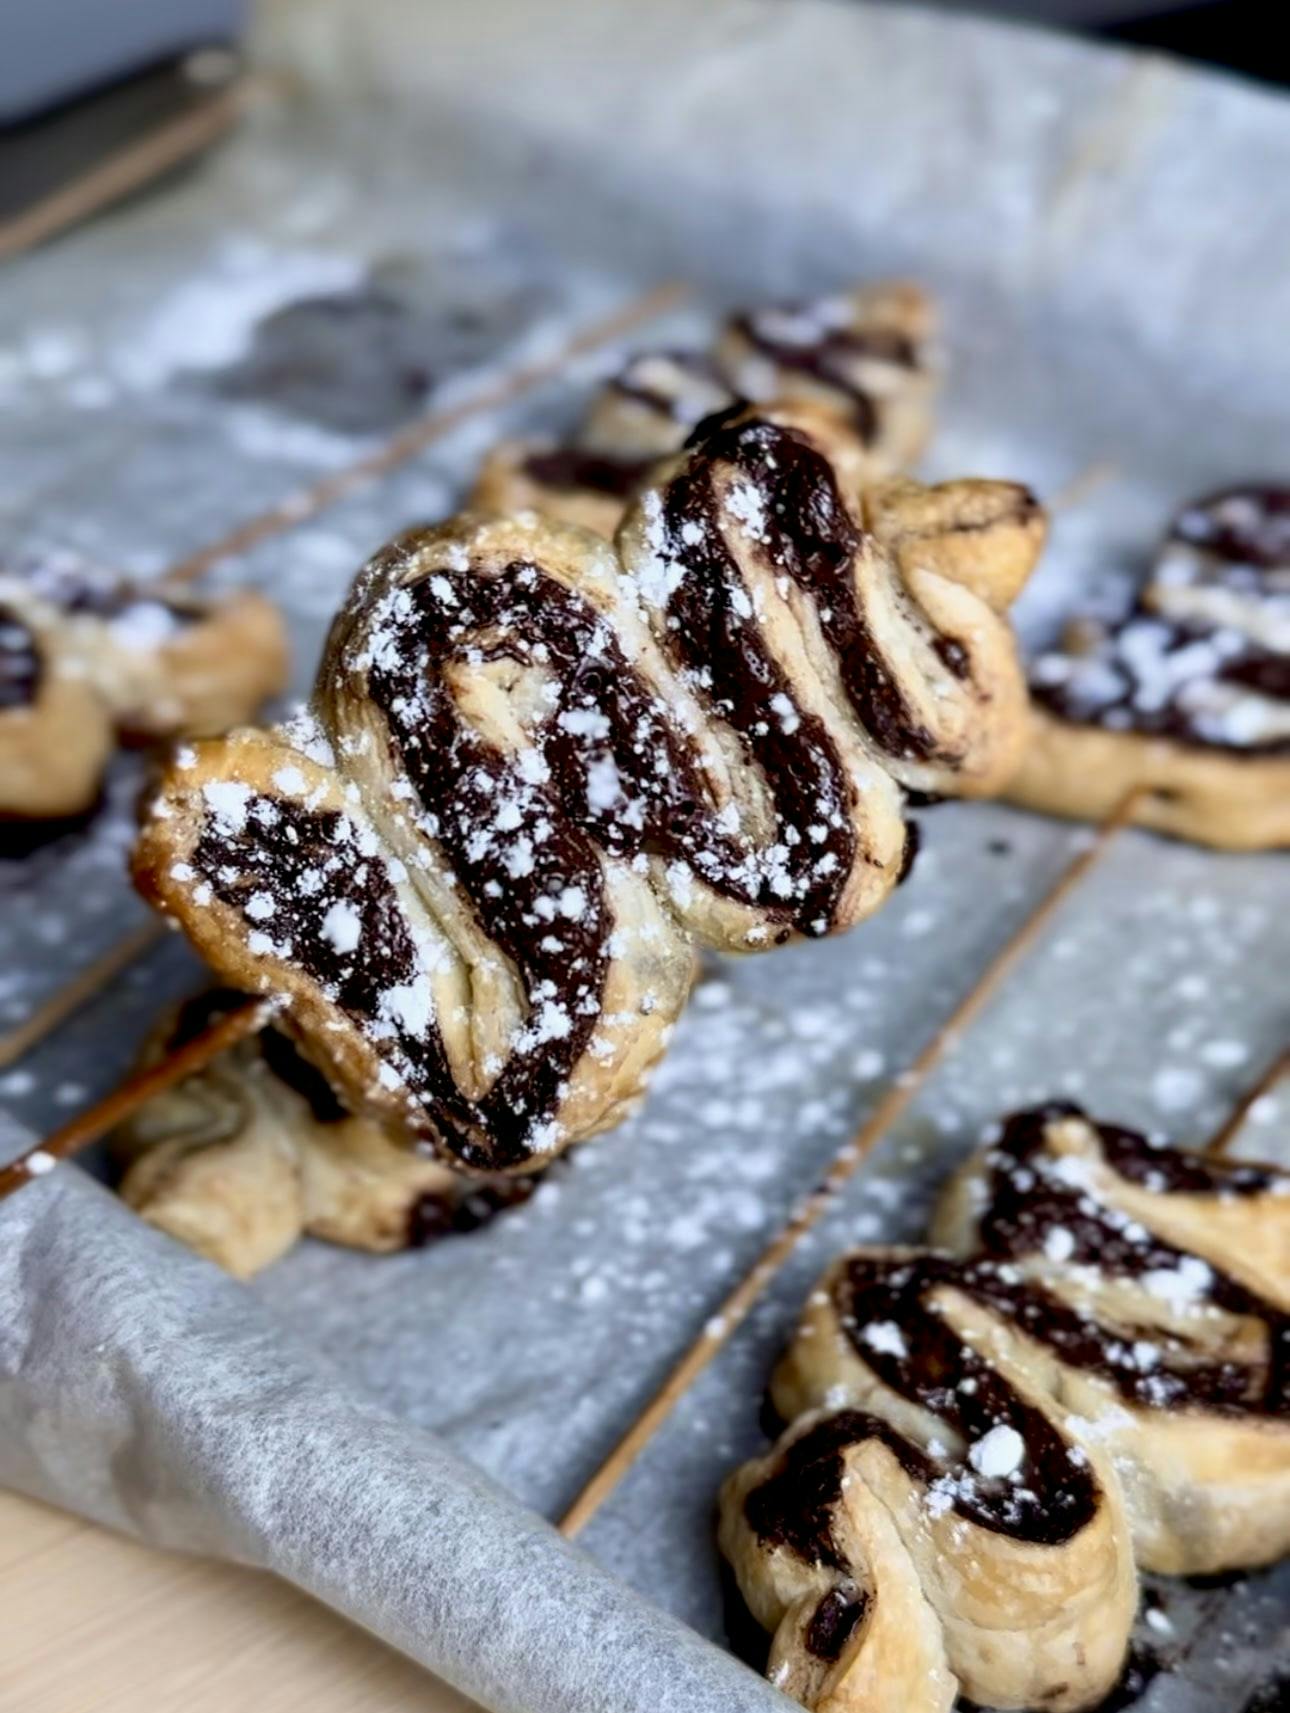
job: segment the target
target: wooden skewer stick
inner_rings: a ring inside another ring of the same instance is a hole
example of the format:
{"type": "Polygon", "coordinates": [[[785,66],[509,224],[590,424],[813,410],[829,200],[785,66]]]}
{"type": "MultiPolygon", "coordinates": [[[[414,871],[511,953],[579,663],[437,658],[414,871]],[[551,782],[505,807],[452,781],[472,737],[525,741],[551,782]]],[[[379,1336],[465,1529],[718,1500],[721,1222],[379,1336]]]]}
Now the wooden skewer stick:
{"type": "Polygon", "coordinates": [[[258,998],[249,1000],[158,1063],[136,1073],[86,1111],[78,1115],[7,1166],[0,1167],[0,1201],[98,1139],[162,1091],[175,1085],[247,1036],[263,1028],[275,1010],[274,1000],[258,998]]]}
{"type": "Polygon", "coordinates": [[[1244,1092],[1223,1123],[1206,1144],[1203,1151],[1214,1156],[1222,1156],[1243,1128],[1254,1106],[1284,1079],[1290,1076],[1290,1046],[1287,1046],[1266,1068],[1253,1085],[1244,1092]]]}
{"type": "Polygon", "coordinates": [[[0,258],[8,258],[44,242],[61,231],[117,201],[210,144],[235,123],[253,97],[269,86],[269,80],[258,74],[247,75],[139,141],[111,154],[92,170],[0,226],[0,258]]]}
{"type": "Polygon", "coordinates": [[[165,936],[166,928],[160,917],[150,916],[139,927],[111,946],[67,983],[39,1004],[24,1021],[0,1036],[0,1070],[12,1065],[37,1043],[90,1001],[116,977],[165,936]]]}
{"type": "MultiPolygon", "coordinates": [[[[160,581],[164,583],[191,583],[221,561],[316,515],[367,482],[374,481],[473,416],[501,406],[556,375],[570,362],[674,307],[690,288],[672,281],[648,291],[578,332],[558,352],[503,375],[488,387],[448,409],[417,419],[374,453],[244,523],[175,566],[160,581]]],[[[14,1063],[152,946],[163,932],[160,923],[125,937],[38,1007],[22,1024],[0,1036],[0,1069],[14,1063]]]]}
{"type": "Polygon", "coordinates": [[[189,582],[207,573],[217,562],[242,553],[271,536],[285,532],[402,465],[433,442],[447,435],[464,421],[500,407],[555,376],[576,359],[673,308],[689,291],[682,282],[667,282],[635,298],[573,335],[558,351],[503,374],[477,392],[455,404],[414,420],[372,453],[283,499],[271,509],[238,525],[225,536],[173,566],[160,581],[167,584],[189,582]]]}
{"type": "Polygon", "coordinates": [[[822,1181],[800,1202],[743,1279],[733,1289],[665,1379],[664,1384],[576,1498],[558,1526],[566,1537],[576,1536],[607,1500],[678,1402],[739,1327],[761,1295],[829,1205],[836,1192],[851,1179],[882,1136],[910,1105],[934,1068],[990,1000],[1065,901],[1101,859],[1117,834],[1130,822],[1142,792],[1135,787],[1097,828],[1096,834],[993,957],[976,982],[903,1073],[893,1081],[855,1135],[835,1157],[822,1181]]]}

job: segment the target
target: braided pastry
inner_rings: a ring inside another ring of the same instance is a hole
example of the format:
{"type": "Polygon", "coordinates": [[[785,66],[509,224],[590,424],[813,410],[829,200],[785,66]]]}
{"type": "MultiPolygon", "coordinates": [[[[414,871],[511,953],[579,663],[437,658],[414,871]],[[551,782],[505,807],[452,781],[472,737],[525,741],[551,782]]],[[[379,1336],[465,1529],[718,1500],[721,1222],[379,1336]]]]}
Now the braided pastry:
{"type": "Polygon", "coordinates": [[[283,994],[294,1023],[351,1103],[432,1139],[451,1157],[479,1170],[521,1169],[620,1119],[664,1045],[692,983],[692,942],[745,951],[845,929],[875,910],[898,880],[907,854],[902,787],[987,793],[1013,763],[1025,696],[1007,624],[990,603],[990,564],[1035,557],[1043,518],[1023,490],[990,483],[895,491],[869,513],[842,495],[813,419],[781,413],[731,419],[661,471],[624,520],[617,552],[588,533],[536,519],[463,518],[402,537],[370,561],[334,624],[315,692],[312,730],[246,731],[182,754],[164,776],[135,851],[138,882],[233,985],[283,994]],[[903,577],[896,561],[916,537],[920,549],[903,577]]]}
{"type": "Polygon", "coordinates": [[[50,818],[75,814],[92,804],[115,740],[145,742],[181,733],[215,732],[248,717],[285,683],[288,665],[286,640],[278,611],[260,595],[246,591],[217,602],[153,586],[137,585],[68,557],[52,557],[0,572],[0,817],[50,818]]]}
{"type": "MultiPolygon", "coordinates": [[[[113,1133],[110,1144],[123,1172],[119,1193],[144,1219],[241,1278],[250,1277],[285,1254],[303,1234],[377,1253],[415,1247],[449,1233],[470,1231],[532,1195],[535,1176],[490,1177],[464,1174],[344,1109],[327,1081],[287,1036],[270,1026],[144,1105],[113,1133]]],[[[181,1047],[244,998],[230,989],[212,989],[188,1001],[163,1018],[143,1049],[141,1068],[156,1062],[181,1047]]]]}
{"type": "Polygon", "coordinates": [[[1133,816],[1141,824],[1220,848],[1257,849],[1290,845],[1290,489],[1245,488],[1225,492],[1186,508],[1171,528],[1138,603],[1118,625],[1080,619],[1069,627],[1060,650],[1040,656],[1032,672],[1033,735],[1023,763],[1005,794],[1043,812],[1100,819],[1133,787],[1147,788],[1133,816]]]}
{"type": "Polygon", "coordinates": [[[572,442],[561,446],[506,441],[492,452],[481,469],[469,504],[479,509],[511,512],[529,509],[612,536],[629,498],[645,479],[654,461],[677,453],[700,421],[732,407],[741,399],[804,405],[834,414],[848,432],[839,473],[848,489],[889,476],[915,462],[929,437],[936,368],[932,347],[935,320],[930,302],[918,287],[904,283],[866,287],[815,302],[775,306],[739,313],[728,322],[711,354],[659,350],[638,355],[599,390],[572,442]]]}
{"type": "Polygon", "coordinates": [[[931,1229],[936,1249],[856,1249],[826,1272],[771,1383],[775,1408],[793,1424],[769,1455],[743,1466],[722,1489],[720,1539],[754,1615],[773,1632],[771,1675],[804,1705],[832,1713],[941,1713],[960,1692],[993,1708],[1079,1709],[1098,1703],[1118,1679],[1138,1598],[1134,1567],[1188,1574],[1262,1564],[1290,1551],[1290,1176],[1158,1147],[1129,1131],[1094,1124],[1074,1107],[1054,1105],[1015,1115],[949,1185],[931,1229]]]}

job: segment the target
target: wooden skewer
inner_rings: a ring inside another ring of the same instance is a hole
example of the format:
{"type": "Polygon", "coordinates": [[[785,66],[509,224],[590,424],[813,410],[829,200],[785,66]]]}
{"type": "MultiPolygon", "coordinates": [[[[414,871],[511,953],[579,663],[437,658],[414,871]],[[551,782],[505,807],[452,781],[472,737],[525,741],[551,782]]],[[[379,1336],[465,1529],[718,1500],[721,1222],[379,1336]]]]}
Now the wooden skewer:
{"type": "Polygon", "coordinates": [[[91,171],[48,196],[0,227],[0,258],[7,258],[33,247],[132,192],[210,144],[235,123],[254,95],[267,86],[268,80],[258,75],[245,76],[139,141],[110,155],[91,171]]]}
{"type": "Polygon", "coordinates": [[[1266,1068],[1253,1085],[1244,1092],[1224,1122],[1208,1141],[1203,1151],[1209,1155],[1222,1156],[1245,1125],[1254,1106],[1284,1079],[1290,1076],[1290,1046],[1287,1046],[1266,1068]]]}
{"type": "Polygon", "coordinates": [[[251,999],[156,1064],[132,1075],[99,1102],[74,1118],[11,1163],[0,1168],[0,1201],[95,1141],[159,1093],[183,1080],[239,1041],[262,1028],[275,1010],[275,1001],[259,998],[251,999]]]}
{"type": "Polygon", "coordinates": [[[292,528],[395,469],[470,418],[502,406],[558,374],[575,359],[674,307],[690,289],[676,281],[659,285],[578,332],[556,352],[507,372],[465,400],[414,420],[374,452],[286,498],[267,511],[240,524],[223,537],[178,563],[160,580],[164,583],[187,583],[205,574],[216,562],[243,553],[267,538],[292,528]]]}
{"type": "MultiPolygon", "coordinates": [[[[471,417],[505,404],[560,372],[569,362],[672,308],[690,289],[679,282],[668,282],[640,295],[577,333],[557,353],[516,369],[453,407],[419,418],[372,454],[246,522],[173,567],[160,581],[167,584],[192,582],[220,562],[319,513],[359,487],[382,476],[471,417]]],[[[0,1036],[0,1069],[16,1062],[154,944],[163,931],[159,922],[127,936],[40,1005],[22,1024],[0,1036]]]]}
{"type": "Polygon", "coordinates": [[[0,1036],[0,1070],[12,1065],[37,1043],[90,1001],[116,977],[165,936],[166,928],[161,918],[150,916],[135,930],[114,944],[35,1008],[22,1023],[0,1036]]]}
{"type": "Polygon", "coordinates": [[[855,1135],[835,1157],[823,1180],[800,1202],[743,1279],[733,1289],[665,1379],[663,1385],[575,1499],[558,1526],[566,1537],[576,1536],[607,1500],[679,1401],[717,1355],[808,1232],[814,1227],[838,1190],[851,1179],[882,1136],[906,1110],[944,1054],[951,1049],[1037,939],[1048,922],[1104,855],[1115,836],[1130,822],[1142,793],[1135,787],[1097,828],[1096,834],[989,962],[976,982],[903,1073],[894,1080],[855,1135]]]}

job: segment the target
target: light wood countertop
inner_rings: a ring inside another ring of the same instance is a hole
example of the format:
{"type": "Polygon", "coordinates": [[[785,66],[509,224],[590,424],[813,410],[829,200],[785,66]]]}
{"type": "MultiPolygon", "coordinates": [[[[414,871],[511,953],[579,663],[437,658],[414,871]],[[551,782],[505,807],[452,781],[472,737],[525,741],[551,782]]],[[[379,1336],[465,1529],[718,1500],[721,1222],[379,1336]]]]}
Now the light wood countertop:
{"type": "Polygon", "coordinates": [[[0,1492],[0,1713],[237,1713],[252,1706],[259,1713],[470,1713],[474,1707],[380,1642],[274,1578],[253,1571],[153,1551],[59,1512],[0,1492]]]}

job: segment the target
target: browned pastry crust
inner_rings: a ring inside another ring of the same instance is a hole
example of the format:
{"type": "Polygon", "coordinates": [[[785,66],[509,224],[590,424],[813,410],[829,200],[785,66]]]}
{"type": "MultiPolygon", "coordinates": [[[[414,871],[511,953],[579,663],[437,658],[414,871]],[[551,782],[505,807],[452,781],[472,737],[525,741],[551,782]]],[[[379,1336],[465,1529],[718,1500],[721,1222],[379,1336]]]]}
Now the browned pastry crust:
{"type": "Polygon", "coordinates": [[[511,513],[530,509],[611,537],[628,502],[649,475],[652,462],[676,454],[700,422],[749,398],[764,406],[781,403],[838,420],[838,475],[849,491],[889,477],[914,463],[929,436],[937,371],[934,310],[916,285],[897,283],[862,288],[817,302],[767,308],[733,316],[711,355],[664,351],[637,354],[597,392],[572,440],[564,446],[525,441],[506,441],[487,456],[470,497],[471,508],[511,513]]]}
{"type": "Polygon", "coordinates": [[[814,1292],[771,1385],[775,1409],[793,1424],[771,1452],[738,1470],[721,1492],[721,1543],[752,1611],[775,1635],[771,1667],[808,1708],[865,1713],[875,1704],[938,1713],[960,1692],[991,1707],[1077,1709],[1097,1704],[1118,1678],[1138,1594],[1133,1563],[1168,1572],[1204,1572],[1264,1563],[1290,1549],[1290,1420],[1286,1360],[1290,1337],[1290,1177],[1264,1169],[1211,1162],[1090,1121],[1069,1106],[1018,1113],[950,1184],[931,1232],[937,1249],[855,1249],[832,1266],[814,1292]],[[909,1641],[870,1653],[873,1621],[889,1600],[898,1605],[909,1641]],[[919,1621],[917,1593],[935,1619],[919,1621]]]}
{"type": "Polygon", "coordinates": [[[42,621],[42,617],[3,602],[0,606],[0,818],[52,819],[77,814],[93,804],[114,743],[111,718],[76,658],[61,646],[58,628],[42,621]]]}
{"type": "Polygon", "coordinates": [[[1118,625],[1075,620],[1058,650],[1041,657],[1031,674],[1035,700],[1029,744],[1005,795],[1029,808],[1078,818],[1101,819],[1132,790],[1142,791],[1132,818],[1159,831],[1224,849],[1256,851],[1290,844],[1290,490],[1234,489],[1186,508],[1171,528],[1136,606],[1118,625]]]}
{"type": "MultiPolygon", "coordinates": [[[[241,1278],[250,1277],[278,1259],[305,1234],[378,1254],[413,1247],[448,1233],[473,1230],[503,1210],[526,1202],[537,1181],[532,1177],[497,1178],[463,1173],[341,1106],[324,1077],[285,1036],[271,1026],[150,1101],[114,1132],[110,1143],[123,1172],[119,1193],[144,1219],[241,1278]]],[[[242,998],[228,989],[200,994],[163,1017],[145,1045],[140,1066],[156,1063],[242,998]]]]}
{"type": "Polygon", "coordinates": [[[143,743],[183,733],[212,734],[250,716],[286,682],[289,654],[278,609],[258,593],[244,592],[217,601],[147,586],[136,586],[70,559],[52,558],[0,573],[0,816],[40,819],[75,814],[92,804],[115,739],[143,743]]]}
{"type": "MultiPolygon", "coordinates": [[[[743,951],[845,929],[877,908],[900,877],[906,846],[902,786],[974,793],[992,790],[1014,761],[1024,690],[1007,623],[956,574],[955,534],[965,509],[975,536],[982,486],[1001,521],[1018,491],[987,484],[904,491],[926,552],[902,574],[837,481],[830,424],[815,411],[724,419],[683,456],[662,466],[625,519],[615,550],[587,533],[540,520],[466,517],[398,539],[363,570],[331,633],[308,729],[241,733],[182,755],[164,777],[135,854],[139,886],[177,919],[232,985],[285,995],[294,1023],[354,1106],[434,1140],[452,1157],[478,1169],[520,1170],[619,1120],[639,1092],[690,989],[694,942],[743,951]]],[[[1026,507],[1021,521],[991,532],[1002,557],[1013,557],[1017,529],[1038,549],[1026,507]]],[[[893,495],[884,516],[897,529],[903,502],[893,495]]]]}

